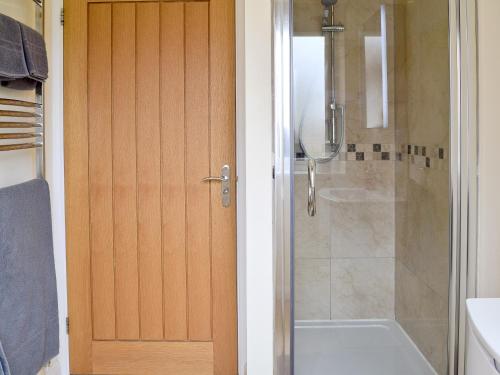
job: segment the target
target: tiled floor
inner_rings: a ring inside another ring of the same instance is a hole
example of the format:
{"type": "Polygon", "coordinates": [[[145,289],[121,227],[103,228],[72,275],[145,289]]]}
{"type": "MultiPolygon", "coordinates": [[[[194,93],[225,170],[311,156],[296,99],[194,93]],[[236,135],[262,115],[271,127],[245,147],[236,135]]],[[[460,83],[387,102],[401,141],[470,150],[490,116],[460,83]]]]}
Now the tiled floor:
{"type": "Polygon", "coordinates": [[[390,320],[354,320],[352,321],[302,321],[296,322],[295,333],[295,375],[437,375],[435,372],[397,322],[390,320]]]}

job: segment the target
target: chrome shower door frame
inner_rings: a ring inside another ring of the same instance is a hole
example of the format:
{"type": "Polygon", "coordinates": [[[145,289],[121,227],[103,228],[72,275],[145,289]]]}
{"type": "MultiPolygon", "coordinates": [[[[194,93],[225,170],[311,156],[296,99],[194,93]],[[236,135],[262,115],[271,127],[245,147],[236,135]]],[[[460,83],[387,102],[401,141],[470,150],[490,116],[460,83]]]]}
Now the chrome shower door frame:
{"type": "MultiPolygon", "coordinates": [[[[476,38],[476,0],[449,0],[450,95],[450,263],[448,375],[463,375],[465,366],[465,327],[466,323],[465,300],[476,295],[477,215],[477,181],[478,159],[476,38]]],[[[274,375],[293,375],[293,260],[294,248],[293,187],[294,133],[292,124],[291,59],[291,40],[292,0],[272,0],[273,8],[273,74],[275,179],[274,184],[274,294],[275,298],[274,355],[274,375]]]]}
{"type": "Polygon", "coordinates": [[[476,31],[477,27],[476,0],[449,0],[450,94],[450,255],[449,308],[448,375],[465,375],[466,314],[465,303],[466,299],[476,296],[477,239],[478,217],[477,213],[478,201],[478,132],[477,109],[477,48],[476,31]]]}
{"type": "Polygon", "coordinates": [[[293,239],[293,211],[293,160],[294,138],[292,125],[291,104],[291,12],[292,0],[272,0],[273,12],[273,118],[274,132],[274,186],[273,229],[274,237],[273,242],[274,278],[274,375],[293,375],[293,239]]]}

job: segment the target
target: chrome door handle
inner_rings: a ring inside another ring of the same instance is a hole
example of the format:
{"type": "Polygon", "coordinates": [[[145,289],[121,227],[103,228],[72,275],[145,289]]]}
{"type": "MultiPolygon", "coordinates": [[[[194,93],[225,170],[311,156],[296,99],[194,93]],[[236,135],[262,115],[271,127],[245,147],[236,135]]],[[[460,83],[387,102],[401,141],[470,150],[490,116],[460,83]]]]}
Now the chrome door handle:
{"type": "Polygon", "coordinates": [[[211,177],[206,177],[201,180],[202,182],[206,182],[215,181],[224,182],[228,180],[228,177],[226,176],[217,177],[213,176],[209,176],[211,177]]]}
{"type": "Polygon", "coordinates": [[[308,215],[313,218],[316,214],[316,190],[315,186],[316,168],[316,161],[313,159],[309,159],[308,162],[308,215]]]}
{"type": "Polygon", "coordinates": [[[221,183],[221,198],[222,206],[226,208],[230,206],[231,202],[231,195],[230,172],[230,168],[228,165],[224,165],[221,169],[221,177],[213,176],[209,176],[202,179],[201,182],[212,182],[212,181],[221,183]]]}

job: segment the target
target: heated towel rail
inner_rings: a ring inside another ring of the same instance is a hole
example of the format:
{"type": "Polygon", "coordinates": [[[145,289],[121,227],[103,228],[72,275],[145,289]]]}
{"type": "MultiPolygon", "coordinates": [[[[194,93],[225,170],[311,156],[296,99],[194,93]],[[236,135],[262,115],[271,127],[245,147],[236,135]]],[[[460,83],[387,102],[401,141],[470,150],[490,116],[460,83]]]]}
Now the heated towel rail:
{"type": "Polygon", "coordinates": [[[37,88],[36,102],[32,102],[7,98],[0,98],[0,152],[21,150],[28,149],[36,149],[36,167],[38,177],[42,177],[44,173],[44,130],[42,94],[42,88],[37,88]]]}
{"type": "MultiPolygon", "coordinates": [[[[20,150],[35,149],[36,157],[36,175],[40,178],[44,177],[45,164],[44,159],[45,151],[44,147],[45,143],[44,110],[44,105],[43,84],[39,83],[36,88],[33,101],[19,100],[12,98],[4,98],[0,97],[0,153],[20,150]]],[[[43,29],[44,9],[42,0],[33,0],[36,8],[36,24],[34,28],[43,34],[43,29]]]]}
{"type": "Polygon", "coordinates": [[[0,140],[12,140],[27,139],[31,140],[30,142],[18,143],[19,142],[4,144],[0,144],[0,151],[7,151],[43,147],[43,120],[42,107],[41,103],[30,102],[4,98],[0,98],[0,105],[3,107],[0,110],[0,118],[5,119],[0,121],[0,129],[16,130],[16,132],[4,132],[0,133],[0,140]],[[24,108],[24,110],[19,110],[19,108],[24,108]],[[23,132],[19,132],[22,128],[23,132]],[[26,131],[28,129],[31,131],[26,131]]]}

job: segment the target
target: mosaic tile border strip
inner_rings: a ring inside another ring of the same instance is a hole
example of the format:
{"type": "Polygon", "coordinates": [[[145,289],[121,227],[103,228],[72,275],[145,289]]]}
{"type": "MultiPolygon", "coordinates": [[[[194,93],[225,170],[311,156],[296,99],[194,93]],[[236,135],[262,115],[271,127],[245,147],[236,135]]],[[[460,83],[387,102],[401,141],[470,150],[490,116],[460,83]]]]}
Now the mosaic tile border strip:
{"type": "MultiPolygon", "coordinates": [[[[393,161],[398,160],[396,155],[401,153],[393,152],[341,152],[332,160],[341,161],[370,161],[374,160],[383,161],[393,161]]],[[[305,154],[301,153],[297,153],[296,156],[297,160],[301,160],[305,159],[305,154]]]]}
{"type": "MultiPolygon", "coordinates": [[[[396,146],[393,144],[382,144],[346,144],[342,145],[340,153],[332,160],[347,161],[371,161],[369,160],[393,161],[398,160],[397,157],[396,146]]],[[[296,153],[296,159],[305,159],[305,153],[296,153]]]]}
{"type": "MultiPolygon", "coordinates": [[[[445,161],[448,157],[448,153],[446,148],[438,146],[407,144],[402,144],[397,146],[394,144],[382,144],[378,143],[372,144],[351,144],[343,144],[339,154],[332,160],[343,161],[402,161],[409,160],[410,164],[415,164],[418,168],[444,169],[446,165],[445,161]]],[[[297,159],[305,159],[305,154],[300,152],[295,154],[297,159]]]]}
{"type": "Polygon", "coordinates": [[[400,151],[408,155],[421,156],[425,157],[438,159],[445,160],[447,159],[447,151],[445,148],[437,146],[429,146],[421,145],[408,144],[404,145],[401,145],[400,151]]]}
{"type": "Polygon", "coordinates": [[[448,151],[446,148],[438,146],[418,145],[412,144],[400,145],[401,154],[410,161],[410,165],[414,165],[420,169],[431,169],[446,170],[448,167],[448,151]]]}

